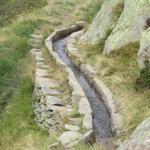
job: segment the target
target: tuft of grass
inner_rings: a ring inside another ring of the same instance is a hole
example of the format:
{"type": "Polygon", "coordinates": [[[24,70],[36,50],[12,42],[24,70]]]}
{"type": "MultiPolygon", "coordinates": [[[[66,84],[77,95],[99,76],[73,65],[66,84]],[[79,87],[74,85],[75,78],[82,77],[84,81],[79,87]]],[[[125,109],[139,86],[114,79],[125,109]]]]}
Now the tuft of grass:
{"type": "MultiPolygon", "coordinates": [[[[95,49],[93,52],[93,47],[87,46],[80,46],[81,55],[85,62],[89,63],[93,66],[94,66],[97,71],[97,77],[104,81],[105,84],[110,88],[114,95],[116,99],[117,106],[119,111],[122,113],[124,121],[124,127],[127,131],[127,136],[131,134],[131,133],[137,126],[139,124],[147,117],[150,115],[150,103],[149,98],[150,96],[149,89],[145,89],[141,91],[136,91],[135,89],[136,81],[138,74],[139,71],[137,61],[137,53],[139,49],[139,43],[131,43],[117,50],[115,50],[108,56],[103,55],[102,52],[99,51],[100,47],[99,46],[95,47],[95,49]]],[[[141,76],[146,76],[145,81],[149,81],[149,74],[148,72],[141,76]]]]}
{"type": "Polygon", "coordinates": [[[144,88],[150,89],[150,63],[149,62],[145,62],[145,68],[144,68],[140,71],[139,78],[137,78],[136,83],[136,88],[137,90],[142,89],[146,89],[144,88]]]}
{"type": "Polygon", "coordinates": [[[124,2],[120,2],[119,4],[118,2],[118,6],[117,4],[113,9],[113,20],[116,21],[117,21],[123,11],[124,6],[124,2]]]}

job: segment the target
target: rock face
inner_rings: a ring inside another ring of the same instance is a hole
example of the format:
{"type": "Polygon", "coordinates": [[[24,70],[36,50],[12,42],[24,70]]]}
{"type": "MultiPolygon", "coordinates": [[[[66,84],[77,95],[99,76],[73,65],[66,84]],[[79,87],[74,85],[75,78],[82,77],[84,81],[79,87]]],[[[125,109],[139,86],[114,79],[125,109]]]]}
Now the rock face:
{"type": "Polygon", "coordinates": [[[139,68],[141,68],[141,69],[145,67],[145,61],[148,61],[150,64],[150,28],[148,28],[144,33],[143,31],[142,37],[140,43],[140,49],[138,54],[138,58],[139,68]]]}
{"type": "Polygon", "coordinates": [[[106,38],[108,34],[114,27],[119,17],[121,12],[122,12],[123,4],[123,0],[105,0],[103,4],[102,5],[101,9],[98,13],[89,29],[81,39],[81,41],[82,41],[89,44],[98,44],[98,43],[106,38]]]}
{"type": "Polygon", "coordinates": [[[138,126],[132,135],[128,140],[121,144],[121,146],[117,149],[120,150],[149,150],[150,148],[150,118],[147,119],[142,123],[138,126]]]}
{"type": "Polygon", "coordinates": [[[104,52],[105,54],[109,54],[111,51],[119,48],[132,42],[136,42],[140,40],[141,36],[141,34],[149,25],[150,11],[150,0],[125,0],[124,3],[124,8],[123,12],[111,34],[105,43],[104,52]]]}

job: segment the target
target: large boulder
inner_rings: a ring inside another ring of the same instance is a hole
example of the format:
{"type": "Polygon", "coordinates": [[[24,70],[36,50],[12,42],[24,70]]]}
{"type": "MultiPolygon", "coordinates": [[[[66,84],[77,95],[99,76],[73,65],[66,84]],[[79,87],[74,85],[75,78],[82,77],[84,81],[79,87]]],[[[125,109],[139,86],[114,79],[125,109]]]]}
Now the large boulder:
{"type": "Polygon", "coordinates": [[[141,69],[145,67],[145,63],[146,61],[150,63],[150,28],[148,28],[144,33],[143,31],[142,37],[140,43],[140,49],[138,54],[138,58],[139,68],[141,68],[141,69]]]}
{"type": "Polygon", "coordinates": [[[131,137],[129,139],[122,143],[118,149],[119,150],[150,150],[150,118],[147,119],[139,125],[133,133],[131,137]]]}
{"type": "Polygon", "coordinates": [[[108,34],[114,27],[122,11],[123,7],[123,0],[105,0],[100,10],[94,20],[88,31],[87,31],[81,39],[81,42],[84,42],[90,44],[98,44],[98,43],[106,38],[108,34]]]}
{"type": "Polygon", "coordinates": [[[118,21],[116,26],[113,30],[111,34],[108,38],[105,43],[104,52],[105,54],[109,54],[111,51],[119,48],[132,42],[139,42],[142,33],[149,25],[150,11],[150,0],[125,0],[124,3],[124,9],[122,14],[118,21]]]}

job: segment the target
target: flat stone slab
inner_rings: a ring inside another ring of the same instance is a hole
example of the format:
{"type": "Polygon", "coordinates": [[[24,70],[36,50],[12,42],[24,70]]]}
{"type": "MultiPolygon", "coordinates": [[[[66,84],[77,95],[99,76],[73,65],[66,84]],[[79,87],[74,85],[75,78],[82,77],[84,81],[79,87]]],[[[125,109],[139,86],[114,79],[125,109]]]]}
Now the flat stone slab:
{"type": "Polygon", "coordinates": [[[74,125],[78,125],[76,126],[80,125],[81,121],[81,119],[79,118],[69,118],[69,122],[74,125]]]}
{"type": "Polygon", "coordinates": [[[80,114],[82,114],[86,115],[87,113],[90,114],[92,113],[92,111],[89,103],[87,99],[88,98],[81,98],[80,102],[78,104],[78,110],[80,114]]]}
{"type": "Polygon", "coordinates": [[[92,115],[90,114],[88,114],[84,116],[83,121],[83,128],[87,129],[88,130],[92,129],[93,128],[92,115]]]}
{"type": "Polygon", "coordinates": [[[42,35],[36,34],[31,34],[30,37],[34,39],[42,39],[44,37],[42,35]]]}
{"type": "Polygon", "coordinates": [[[44,65],[46,64],[42,61],[37,61],[36,64],[37,66],[44,65]]]}
{"type": "Polygon", "coordinates": [[[42,91],[44,95],[60,95],[61,93],[61,92],[55,89],[45,88],[43,88],[42,91]]]}
{"type": "Polygon", "coordinates": [[[41,49],[33,48],[29,51],[32,53],[39,52],[41,52],[41,49]]]}
{"type": "Polygon", "coordinates": [[[36,71],[35,75],[39,77],[47,76],[48,75],[48,71],[45,69],[38,69],[40,68],[36,69],[36,71]]]}
{"type": "Polygon", "coordinates": [[[65,128],[66,130],[75,131],[79,131],[81,129],[77,126],[69,124],[65,124],[65,128]]]}
{"type": "Polygon", "coordinates": [[[45,98],[46,105],[50,106],[49,105],[63,106],[63,103],[61,99],[55,96],[46,95],[45,98]]]}
{"type": "Polygon", "coordinates": [[[36,55],[35,58],[36,61],[38,62],[42,62],[43,61],[44,62],[45,61],[44,57],[36,55]]]}
{"type": "Polygon", "coordinates": [[[67,146],[66,145],[76,141],[80,139],[82,136],[83,135],[78,132],[74,131],[66,131],[68,132],[64,132],[59,138],[58,140],[63,146],[67,146]]]}
{"type": "Polygon", "coordinates": [[[40,49],[32,49],[31,48],[30,53],[35,56],[36,55],[42,55],[42,53],[40,49]]]}

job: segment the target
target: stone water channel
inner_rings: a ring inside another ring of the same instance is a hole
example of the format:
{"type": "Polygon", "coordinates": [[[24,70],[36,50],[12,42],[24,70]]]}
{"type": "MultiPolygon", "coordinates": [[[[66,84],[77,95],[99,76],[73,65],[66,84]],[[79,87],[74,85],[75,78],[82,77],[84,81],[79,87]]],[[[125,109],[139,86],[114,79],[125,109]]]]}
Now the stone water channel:
{"type": "Polygon", "coordinates": [[[110,115],[104,103],[101,99],[100,97],[95,91],[86,79],[84,75],[78,68],[71,60],[67,55],[65,52],[65,48],[67,47],[67,42],[66,35],[65,35],[61,37],[53,40],[53,49],[58,55],[63,62],[71,69],[79,83],[83,90],[91,106],[93,118],[93,121],[94,131],[96,143],[105,143],[106,147],[110,146],[110,145],[113,135],[111,128],[111,122],[110,115]]]}

